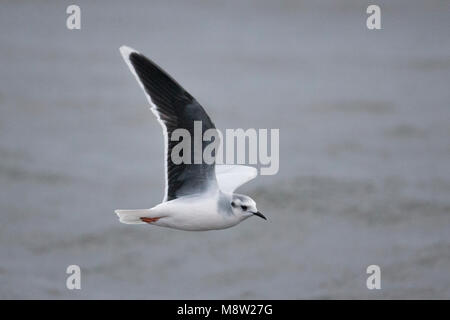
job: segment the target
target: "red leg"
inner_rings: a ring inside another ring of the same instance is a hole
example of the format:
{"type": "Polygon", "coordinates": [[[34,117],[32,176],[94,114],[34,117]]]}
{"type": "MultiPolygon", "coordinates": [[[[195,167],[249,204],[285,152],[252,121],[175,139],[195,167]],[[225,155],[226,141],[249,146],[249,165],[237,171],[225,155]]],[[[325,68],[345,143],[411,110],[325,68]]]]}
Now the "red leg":
{"type": "Polygon", "coordinates": [[[150,218],[148,217],[142,217],[140,218],[141,220],[142,221],[150,224],[151,223],[158,221],[161,218],[159,217],[150,218]]]}

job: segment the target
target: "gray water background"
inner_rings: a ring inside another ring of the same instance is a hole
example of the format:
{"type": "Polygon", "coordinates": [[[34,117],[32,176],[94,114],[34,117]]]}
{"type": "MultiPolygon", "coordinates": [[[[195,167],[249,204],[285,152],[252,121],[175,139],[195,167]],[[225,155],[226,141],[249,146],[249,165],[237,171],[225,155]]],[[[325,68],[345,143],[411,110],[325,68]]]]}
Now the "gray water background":
{"type": "Polygon", "coordinates": [[[446,1],[375,1],[382,9],[382,30],[370,31],[365,27],[367,1],[113,1],[76,1],[1,1],[0,18],[0,298],[89,298],[195,298],[245,299],[256,298],[450,298],[450,3],[446,1]],[[137,48],[162,66],[203,104],[219,128],[280,128],[280,170],[277,176],[260,176],[238,190],[253,197],[269,222],[254,218],[224,231],[192,233],[149,226],[120,225],[112,211],[117,208],[147,208],[159,203],[163,195],[163,144],[160,126],[149,111],[145,97],[120,57],[118,47],[124,44],[137,48]],[[82,9],[82,28],[78,31],[66,30],[66,7],[75,2],[82,9]],[[67,265],[76,264],[82,268],[82,290],[68,291],[65,286],[67,265]],[[366,289],[366,266],[377,263],[382,269],[382,290],[366,289]]]}

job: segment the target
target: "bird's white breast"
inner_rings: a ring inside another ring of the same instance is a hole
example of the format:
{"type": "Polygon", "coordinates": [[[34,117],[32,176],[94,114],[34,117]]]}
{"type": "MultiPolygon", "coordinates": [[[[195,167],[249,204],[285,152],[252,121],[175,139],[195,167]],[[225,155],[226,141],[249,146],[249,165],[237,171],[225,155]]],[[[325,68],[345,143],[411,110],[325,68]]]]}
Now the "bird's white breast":
{"type": "Polygon", "coordinates": [[[191,196],[179,198],[171,201],[165,202],[153,208],[155,215],[164,217],[153,224],[163,226],[177,229],[195,231],[222,229],[233,226],[240,222],[239,218],[232,214],[221,212],[218,208],[219,193],[213,195],[209,194],[200,196],[191,196]]]}

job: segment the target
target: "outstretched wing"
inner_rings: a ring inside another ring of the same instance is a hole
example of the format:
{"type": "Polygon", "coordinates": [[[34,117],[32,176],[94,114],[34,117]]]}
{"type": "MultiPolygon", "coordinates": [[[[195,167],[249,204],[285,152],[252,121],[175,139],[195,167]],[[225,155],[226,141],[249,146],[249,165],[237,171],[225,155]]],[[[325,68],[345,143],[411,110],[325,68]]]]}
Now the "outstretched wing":
{"type": "MultiPolygon", "coordinates": [[[[182,196],[205,192],[211,188],[217,188],[215,173],[215,165],[205,163],[202,156],[201,163],[194,165],[194,143],[191,143],[191,164],[175,164],[171,158],[172,148],[179,142],[169,140],[174,130],[178,128],[186,129],[189,133],[192,141],[194,137],[194,121],[202,121],[202,134],[209,129],[215,129],[215,126],[201,105],[170,76],[153,62],[137,51],[123,45],[120,49],[122,56],[144,91],[155,115],[159,121],[163,129],[165,144],[165,175],[166,185],[164,201],[169,201],[182,196]]],[[[202,155],[204,149],[209,142],[202,141],[202,155]]]]}
{"type": "Polygon", "coordinates": [[[253,179],[257,176],[257,169],[253,167],[246,166],[240,165],[216,165],[215,169],[217,180],[220,190],[225,191],[223,192],[231,193],[240,186],[253,179]]]}

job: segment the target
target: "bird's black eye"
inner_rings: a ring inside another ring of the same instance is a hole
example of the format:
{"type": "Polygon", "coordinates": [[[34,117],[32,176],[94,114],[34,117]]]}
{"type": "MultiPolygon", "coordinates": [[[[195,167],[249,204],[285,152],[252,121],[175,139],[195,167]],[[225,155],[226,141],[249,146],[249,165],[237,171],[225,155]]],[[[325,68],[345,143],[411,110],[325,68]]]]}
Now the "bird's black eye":
{"type": "Polygon", "coordinates": [[[244,205],[241,205],[242,210],[246,211],[248,207],[244,205]]]}
{"type": "Polygon", "coordinates": [[[234,207],[236,207],[236,205],[234,201],[232,203],[231,201],[231,206],[234,207]]]}

